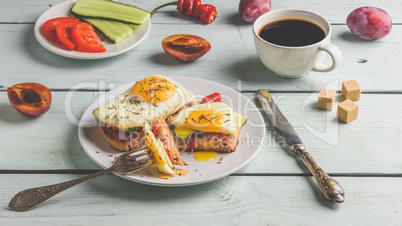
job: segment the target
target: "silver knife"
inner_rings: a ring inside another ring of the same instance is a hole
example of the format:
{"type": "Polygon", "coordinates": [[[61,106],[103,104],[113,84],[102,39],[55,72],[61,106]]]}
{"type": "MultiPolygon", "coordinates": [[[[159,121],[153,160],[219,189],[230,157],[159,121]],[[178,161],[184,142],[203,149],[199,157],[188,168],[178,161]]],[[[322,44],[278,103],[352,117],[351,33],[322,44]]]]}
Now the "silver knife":
{"type": "Polygon", "coordinates": [[[333,201],[340,203],[344,202],[344,190],[338,182],[333,179],[325,172],[320,168],[311,156],[306,150],[305,146],[290,123],[279,109],[273,100],[272,96],[270,94],[267,90],[260,90],[257,92],[257,96],[261,105],[269,120],[273,126],[280,136],[284,138],[286,143],[288,144],[292,151],[294,153],[298,156],[313,175],[321,191],[325,197],[333,201]]]}

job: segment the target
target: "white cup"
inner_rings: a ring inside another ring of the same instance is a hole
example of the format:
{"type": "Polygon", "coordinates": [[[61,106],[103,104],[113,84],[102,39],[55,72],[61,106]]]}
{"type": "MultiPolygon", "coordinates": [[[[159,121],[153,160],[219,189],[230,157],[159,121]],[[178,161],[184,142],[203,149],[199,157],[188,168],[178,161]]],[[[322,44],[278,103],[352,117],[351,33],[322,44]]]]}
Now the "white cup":
{"type": "Polygon", "coordinates": [[[259,57],[263,64],[277,75],[286,78],[298,78],[304,76],[310,71],[327,72],[333,70],[341,64],[342,60],[342,54],[338,47],[330,43],[331,35],[332,31],[331,26],[327,20],[315,13],[303,10],[295,9],[281,9],[279,10],[271,11],[260,16],[253,24],[254,42],[259,57]],[[310,45],[293,47],[279,45],[268,42],[261,38],[259,35],[260,30],[269,23],[286,19],[297,19],[306,20],[319,26],[326,34],[325,38],[318,42],[310,45]],[[325,53],[328,53],[332,59],[332,65],[327,65],[323,64],[322,61],[325,56],[325,53]]]}

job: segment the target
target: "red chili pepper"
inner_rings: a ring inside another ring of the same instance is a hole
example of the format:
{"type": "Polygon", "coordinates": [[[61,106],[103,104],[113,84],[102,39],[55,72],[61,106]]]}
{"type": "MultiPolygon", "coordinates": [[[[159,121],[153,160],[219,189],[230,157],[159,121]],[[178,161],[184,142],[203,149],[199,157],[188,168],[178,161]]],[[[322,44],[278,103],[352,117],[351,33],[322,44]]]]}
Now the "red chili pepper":
{"type": "Polygon", "coordinates": [[[166,153],[168,156],[171,162],[173,162],[173,158],[170,151],[166,151],[166,153]]]}
{"type": "Polygon", "coordinates": [[[205,4],[203,5],[201,4],[201,0],[181,0],[177,1],[164,4],[156,8],[151,12],[151,16],[158,10],[168,5],[177,5],[177,8],[179,12],[189,16],[192,16],[200,19],[204,22],[209,24],[210,23],[214,21],[217,16],[217,12],[215,7],[209,4],[205,4]]]}
{"type": "Polygon", "coordinates": [[[119,131],[119,128],[115,126],[109,126],[109,128],[110,128],[114,131],[119,131]]]}
{"type": "Polygon", "coordinates": [[[177,5],[178,11],[186,15],[196,17],[200,19],[204,22],[209,24],[210,23],[214,21],[217,16],[216,8],[213,6],[209,4],[205,4],[203,5],[201,4],[201,0],[179,0],[177,5]]]}
{"type": "Polygon", "coordinates": [[[210,102],[221,102],[221,97],[220,93],[214,92],[216,93],[211,94],[207,96],[202,99],[201,104],[202,104],[210,102]]]}
{"type": "Polygon", "coordinates": [[[194,150],[195,138],[194,136],[191,136],[188,141],[188,144],[186,148],[186,151],[189,151],[194,152],[193,148],[194,150]]]}
{"type": "Polygon", "coordinates": [[[155,122],[152,123],[152,128],[154,136],[157,136],[157,131],[156,133],[157,127],[157,126],[155,122]]]}

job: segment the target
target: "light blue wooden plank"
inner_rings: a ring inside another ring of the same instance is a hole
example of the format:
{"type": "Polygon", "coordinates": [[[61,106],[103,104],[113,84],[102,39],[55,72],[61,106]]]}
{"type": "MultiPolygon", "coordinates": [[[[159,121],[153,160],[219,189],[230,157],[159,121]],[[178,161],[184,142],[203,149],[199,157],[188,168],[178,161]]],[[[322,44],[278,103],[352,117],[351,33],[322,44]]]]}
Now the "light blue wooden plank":
{"type": "MultiPolygon", "coordinates": [[[[342,0],[334,2],[332,1],[322,1],[318,0],[302,1],[282,0],[282,1],[272,1],[272,10],[284,8],[296,8],[309,10],[317,12],[326,18],[332,23],[345,23],[347,15],[356,8],[363,6],[373,6],[381,8],[389,13],[394,23],[400,23],[402,20],[401,10],[402,6],[398,0],[374,1],[376,0],[353,0],[355,1],[342,0]]],[[[0,15],[0,22],[28,22],[33,23],[41,14],[52,6],[63,0],[34,0],[27,2],[23,0],[14,1],[8,0],[2,2],[3,8],[4,9],[0,15]]],[[[228,0],[212,1],[214,0],[203,0],[202,4],[211,4],[217,7],[218,17],[214,23],[243,25],[247,24],[241,20],[238,14],[238,1],[228,0]]],[[[202,24],[199,20],[190,18],[179,13],[174,6],[169,6],[157,12],[153,19],[154,23],[159,23],[168,24],[172,23],[185,24],[202,24]]],[[[149,1],[143,0],[137,0],[133,2],[136,2],[146,10],[151,11],[156,7],[170,1],[160,0],[149,1]]]]}
{"type": "MultiPolygon", "coordinates": [[[[358,103],[360,106],[359,119],[349,124],[338,123],[335,116],[336,111],[329,112],[315,109],[317,94],[275,93],[274,97],[281,109],[291,122],[313,156],[322,168],[329,173],[402,173],[402,149],[400,129],[402,125],[400,114],[402,107],[401,95],[386,95],[364,94],[358,103]],[[393,108],[387,108],[388,104],[393,102],[393,108]]],[[[26,117],[15,111],[9,103],[3,91],[0,97],[0,126],[4,129],[2,135],[2,152],[5,158],[0,158],[0,168],[5,169],[23,169],[27,170],[56,169],[100,169],[86,155],[82,149],[78,140],[77,129],[74,120],[79,119],[84,111],[96,98],[99,93],[85,92],[78,92],[74,94],[71,106],[73,116],[68,117],[70,110],[65,107],[66,92],[53,92],[53,103],[49,112],[38,118],[32,118],[26,117]]],[[[255,159],[237,173],[298,173],[307,172],[287,149],[282,139],[278,138],[272,128],[268,127],[267,136],[263,142],[263,147],[255,159]]],[[[241,141],[240,146],[253,145],[253,137],[241,141]]],[[[258,106],[253,93],[245,94],[258,106]]],[[[248,123],[254,126],[265,126],[252,124],[254,119],[249,119],[248,123]]]]}
{"type": "Polygon", "coordinates": [[[202,185],[175,188],[155,187],[135,183],[113,176],[104,176],[74,187],[50,199],[36,208],[26,212],[13,212],[6,209],[7,204],[13,195],[21,190],[77,178],[83,175],[0,175],[0,202],[3,206],[0,210],[0,218],[3,225],[41,225],[45,224],[70,225],[154,225],[158,224],[171,225],[305,225],[395,225],[401,224],[402,200],[402,178],[362,178],[344,177],[336,178],[344,187],[346,191],[346,201],[341,204],[336,204],[326,200],[321,194],[312,177],[255,177],[231,176],[217,181],[202,185]]]}
{"type": "MultiPolygon", "coordinates": [[[[23,115],[16,111],[10,104],[6,92],[1,92],[1,105],[0,123],[2,130],[2,143],[8,143],[3,148],[7,153],[7,157],[1,158],[2,163],[0,164],[2,169],[49,169],[66,168],[67,165],[70,168],[82,169],[93,168],[97,169],[100,168],[88,158],[79,143],[77,133],[78,127],[71,122],[67,117],[64,109],[65,104],[64,99],[67,93],[60,93],[54,92],[52,95],[52,105],[49,111],[44,115],[35,118],[23,115]]],[[[90,92],[89,95],[78,95],[73,98],[74,102],[78,99],[87,106],[96,99],[90,92]]],[[[72,113],[76,118],[80,118],[86,108],[82,105],[78,108],[74,104],[72,113]]]]}
{"type": "Polygon", "coordinates": [[[235,32],[231,26],[217,24],[203,27],[191,25],[179,26],[175,24],[154,25],[147,39],[137,47],[128,53],[108,59],[88,61],[69,59],[53,54],[42,47],[35,39],[33,35],[33,25],[14,25],[0,24],[0,57],[1,61],[0,84],[6,88],[16,83],[29,81],[45,83],[51,88],[62,89],[69,89],[81,82],[92,82],[105,81],[119,85],[136,80],[148,74],[158,73],[168,76],[185,76],[203,78],[219,82],[238,90],[256,90],[260,88],[268,88],[274,90],[315,91],[334,81],[340,84],[344,80],[357,79],[361,85],[363,91],[402,91],[398,66],[402,49],[398,39],[402,34],[402,26],[395,26],[391,34],[384,39],[372,42],[360,40],[349,33],[345,25],[334,26],[333,41],[343,51],[344,61],[340,67],[333,72],[325,73],[312,72],[304,78],[293,80],[289,80],[277,77],[264,66],[257,57],[252,38],[251,25],[237,27],[235,32]],[[203,37],[211,42],[212,48],[207,54],[195,62],[189,63],[180,62],[168,56],[161,47],[161,41],[167,36],[176,33],[190,33],[203,37]],[[366,59],[368,63],[358,63],[360,59],[366,59]]]}

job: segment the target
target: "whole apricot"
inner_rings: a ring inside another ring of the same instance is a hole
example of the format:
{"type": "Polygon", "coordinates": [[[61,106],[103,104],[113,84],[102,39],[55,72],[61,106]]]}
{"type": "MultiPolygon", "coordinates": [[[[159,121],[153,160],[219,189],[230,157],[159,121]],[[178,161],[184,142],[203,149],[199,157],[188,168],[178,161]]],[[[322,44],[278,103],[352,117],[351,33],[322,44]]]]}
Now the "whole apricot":
{"type": "Polygon", "coordinates": [[[38,116],[43,114],[47,112],[51,105],[52,100],[52,96],[50,90],[45,86],[41,84],[37,83],[20,83],[12,86],[7,89],[8,98],[13,107],[18,111],[26,115],[33,116],[38,116]]]}
{"type": "Polygon", "coordinates": [[[172,35],[165,38],[162,42],[162,46],[165,52],[170,56],[178,60],[183,61],[193,61],[199,58],[208,52],[211,48],[210,43],[204,39],[198,36],[186,34],[175,34],[177,35],[172,35]]]}

